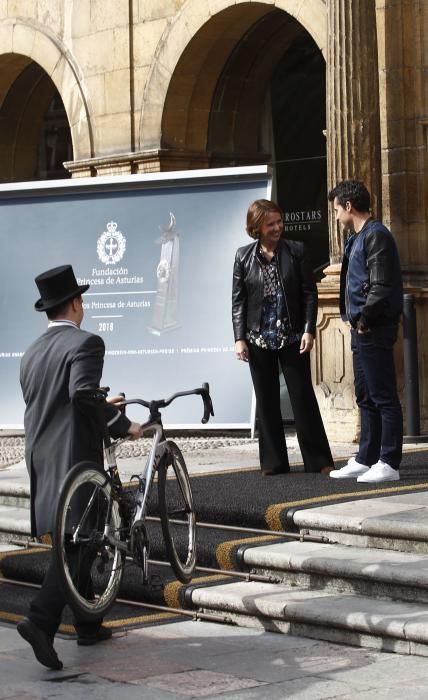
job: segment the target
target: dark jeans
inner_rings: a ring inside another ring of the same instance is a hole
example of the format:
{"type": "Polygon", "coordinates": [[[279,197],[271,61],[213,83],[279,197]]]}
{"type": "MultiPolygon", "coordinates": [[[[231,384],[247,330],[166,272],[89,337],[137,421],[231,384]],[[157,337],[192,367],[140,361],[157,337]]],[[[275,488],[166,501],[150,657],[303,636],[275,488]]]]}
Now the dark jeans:
{"type": "Polygon", "coordinates": [[[354,329],[351,333],[351,347],[353,354],[354,377],[356,400],[361,416],[361,434],[359,448],[356,460],[363,465],[372,466],[380,459],[394,469],[399,469],[402,455],[403,423],[402,411],[397,392],[393,350],[397,337],[397,326],[392,327],[378,327],[365,334],[360,334],[354,329]]]}
{"type": "Polygon", "coordinates": [[[334,465],[312,384],[309,353],[300,354],[298,342],[277,351],[262,349],[249,343],[249,362],[257,403],[260,463],[263,470],[272,470],[279,473],[289,472],[289,464],[280,406],[279,362],[282,369],[287,386],[294,415],[297,436],[303,459],[306,472],[320,472],[322,468],[334,465]]]}

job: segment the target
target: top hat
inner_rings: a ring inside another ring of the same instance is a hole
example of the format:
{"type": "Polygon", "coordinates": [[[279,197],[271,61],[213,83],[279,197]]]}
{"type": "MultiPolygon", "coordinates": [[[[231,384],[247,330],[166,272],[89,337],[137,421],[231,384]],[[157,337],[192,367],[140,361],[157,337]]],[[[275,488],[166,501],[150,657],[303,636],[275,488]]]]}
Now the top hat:
{"type": "Polygon", "coordinates": [[[67,301],[79,296],[88,290],[90,284],[82,285],[78,285],[71,265],[64,265],[49,270],[37,276],[35,279],[41,297],[35,304],[36,311],[47,311],[62,304],[67,301]]]}

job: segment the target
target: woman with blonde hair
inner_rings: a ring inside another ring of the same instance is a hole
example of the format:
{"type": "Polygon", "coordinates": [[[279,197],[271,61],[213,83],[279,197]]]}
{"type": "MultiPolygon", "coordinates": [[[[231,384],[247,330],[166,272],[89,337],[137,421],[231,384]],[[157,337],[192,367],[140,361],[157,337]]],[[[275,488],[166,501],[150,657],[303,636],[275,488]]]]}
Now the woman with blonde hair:
{"type": "Polygon", "coordinates": [[[333,468],[333,460],[312,385],[309,353],[313,347],[317,309],[317,291],[312,272],[305,263],[303,243],[285,240],[282,236],[284,230],[282,213],[277,204],[260,198],[251,204],[247,213],[247,232],[254,242],[238,249],[235,259],[233,277],[232,310],[236,358],[249,363],[257,404],[260,462],[263,476],[290,472],[280,405],[279,364],[284,375],[294,415],[297,436],[306,472],[329,473],[333,468]]]}

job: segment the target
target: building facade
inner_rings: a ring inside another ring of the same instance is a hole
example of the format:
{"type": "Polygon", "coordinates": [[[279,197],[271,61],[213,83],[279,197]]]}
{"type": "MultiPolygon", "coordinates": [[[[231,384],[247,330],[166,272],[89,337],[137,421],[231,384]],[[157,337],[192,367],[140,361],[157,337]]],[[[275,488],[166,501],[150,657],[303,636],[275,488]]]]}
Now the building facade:
{"type": "MultiPolygon", "coordinates": [[[[330,438],[354,439],[358,431],[348,333],[338,317],[338,280],[343,243],[326,202],[327,189],[339,180],[354,176],[364,180],[373,194],[373,212],[391,228],[399,245],[406,291],[415,294],[417,305],[422,430],[428,429],[428,350],[424,341],[428,317],[428,0],[264,0],[0,0],[0,183],[66,177],[99,176],[271,162],[274,173],[274,193],[285,213],[286,235],[304,241],[319,278],[320,307],[313,370],[317,394],[330,438]]],[[[396,353],[401,389],[404,381],[401,344],[396,353]]]]}

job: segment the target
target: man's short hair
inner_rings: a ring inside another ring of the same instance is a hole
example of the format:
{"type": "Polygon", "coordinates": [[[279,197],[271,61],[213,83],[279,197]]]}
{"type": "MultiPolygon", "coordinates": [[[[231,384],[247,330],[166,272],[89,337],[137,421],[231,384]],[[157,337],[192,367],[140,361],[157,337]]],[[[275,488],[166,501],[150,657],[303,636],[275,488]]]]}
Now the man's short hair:
{"type": "Polygon", "coordinates": [[[67,300],[67,301],[46,311],[47,316],[49,320],[54,320],[63,318],[67,313],[71,303],[73,299],[77,298],[82,295],[77,295],[77,296],[67,300]]]}
{"type": "Polygon", "coordinates": [[[338,202],[344,208],[348,200],[354,209],[360,212],[366,212],[370,211],[370,194],[363,182],[356,180],[347,180],[339,183],[329,192],[328,197],[329,201],[333,201],[336,197],[338,202]]]}

